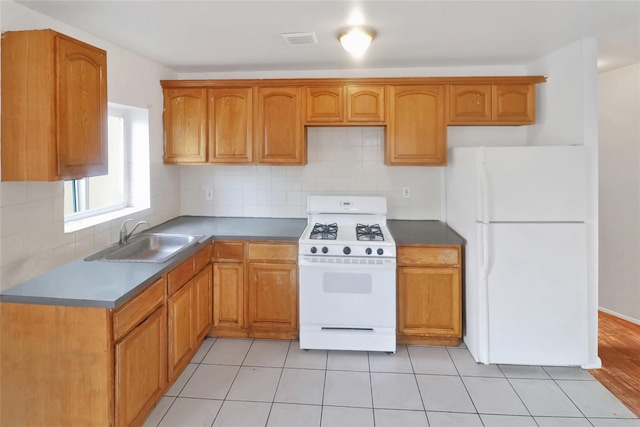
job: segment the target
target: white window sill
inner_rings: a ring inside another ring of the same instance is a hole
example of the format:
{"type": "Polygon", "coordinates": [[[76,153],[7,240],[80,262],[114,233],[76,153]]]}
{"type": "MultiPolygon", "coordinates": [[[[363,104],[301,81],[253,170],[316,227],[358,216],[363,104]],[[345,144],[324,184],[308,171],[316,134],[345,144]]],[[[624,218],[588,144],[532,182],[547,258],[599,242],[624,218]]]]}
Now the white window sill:
{"type": "Polygon", "coordinates": [[[146,209],[149,207],[127,207],[119,210],[80,219],[65,221],[64,228],[64,233],[71,233],[116,219],[124,217],[146,209]]]}

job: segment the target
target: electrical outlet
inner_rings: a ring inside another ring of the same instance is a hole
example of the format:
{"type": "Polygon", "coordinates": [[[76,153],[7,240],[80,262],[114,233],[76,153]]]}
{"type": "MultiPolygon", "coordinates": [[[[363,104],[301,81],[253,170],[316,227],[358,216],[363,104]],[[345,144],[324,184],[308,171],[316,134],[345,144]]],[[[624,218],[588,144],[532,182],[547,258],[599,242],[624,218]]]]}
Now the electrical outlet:
{"type": "Polygon", "coordinates": [[[403,187],[403,197],[405,198],[409,198],[411,197],[410,192],[410,187],[403,187]]]}
{"type": "Polygon", "coordinates": [[[213,190],[211,189],[206,189],[206,200],[213,200],[213,190]]]}

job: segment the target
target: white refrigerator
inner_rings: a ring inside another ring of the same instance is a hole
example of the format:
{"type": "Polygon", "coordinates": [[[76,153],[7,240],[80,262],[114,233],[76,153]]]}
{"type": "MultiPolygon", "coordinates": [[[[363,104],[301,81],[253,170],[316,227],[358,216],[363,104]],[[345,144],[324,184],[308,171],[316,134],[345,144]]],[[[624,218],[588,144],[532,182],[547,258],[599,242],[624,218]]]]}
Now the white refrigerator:
{"type": "Polygon", "coordinates": [[[588,363],[587,254],[585,219],[586,215],[586,158],[583,146],[509,147],[454,148],[450,150],[449,164],[446,169],[446,222],[466,240],[464,282],[464,341],[477,362],[486,363],[567,366],[588,363]]]}

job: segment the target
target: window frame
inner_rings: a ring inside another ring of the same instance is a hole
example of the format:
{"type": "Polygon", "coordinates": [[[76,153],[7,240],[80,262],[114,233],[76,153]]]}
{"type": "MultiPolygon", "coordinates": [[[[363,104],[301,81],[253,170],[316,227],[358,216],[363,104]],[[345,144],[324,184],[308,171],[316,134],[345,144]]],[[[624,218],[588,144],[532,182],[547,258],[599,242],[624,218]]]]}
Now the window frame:
{"type": "Polygon", "coordinates": [[[64,222],[79,220],[110,213],[132,207],[130,196],[131,174],[131,139],[127,134],[127,128],[130,124],[126,109],[113,105],[108,105],[108,117],[119,117],[122,121],[121,129],[123,142],[123,153],[122,157],[123,169],[123,200],[119,203],[92,209],[86,209],[86,206],[90,204],[90,181],[92,177],[87,177],[70,180],[73,194],[72,197],[74,205],[80,204],[84,205],[85,209],[64,215],[64,222]]]}
{"type": "MultiPolygon", "coordinates": [[[[124,182],[123,195],[123,202],[118,204],[66,214],[63,211],[64,232],[68,233],[76,231],[130,215],[150,208],[151,191],[150,162],[150,109],[114,103],[109,102],[108,107],[108,116],[120,117],[123,121],[122,129],[123,133],[123,178],[124,182]]],[[[75,183],[80,188],[92,177],[87,177],[76,180],[63,181],[75,183]]],[[[63,197],[63,206],[68,202],[66,193],[63,197]]],[[[75,191],[83,191],[82,187],[75,191]]]]}

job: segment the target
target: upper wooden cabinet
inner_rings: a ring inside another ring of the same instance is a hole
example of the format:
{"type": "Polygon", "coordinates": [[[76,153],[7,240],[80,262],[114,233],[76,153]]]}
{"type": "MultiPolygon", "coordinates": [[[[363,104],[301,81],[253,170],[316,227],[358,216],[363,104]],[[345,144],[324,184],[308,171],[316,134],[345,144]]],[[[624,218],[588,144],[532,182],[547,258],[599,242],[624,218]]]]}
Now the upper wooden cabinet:
{"type": "Polygon", "coordinates": [[[489,122],[492,120],[491,113],[491,85],[451,85],[449,96],[449,123],[454,124],[475,124],[489,122]]]}
{"type": "Polygon", "coordinates": [[[207,104],[206,89],[195,88],[172,88],[164,90],[164,111],[163,115],[164,129],[164,163],[204,163],[207,159],[207,125],[207,104]]]}
{"type": "Polygon", "coordinates": [[[393,166],[443,166],[447,164],[446,125],[521,125],[535,123],[535,84],[546,81],[545,76],[488,77],[367,78],[345,79],[188,80],[161,81],[165,94],[165,163],[204,163],[231,164],[246,163],[280,165],[304,165],[308,160],[304,126],[386,126],[385,164],[393,166]]]}
{"type": "Polygon", "coordinates": [[[505,124],[531,124],[535,123],[535,87],[533,84],[519,85],[513,84],[511,85],[493,85],[492,90],[492,119],[494,123],[505,124]]]}
{"type": "Polygon", "coordinates": [[[451,85],[449,95],[449,123],[453,125],[523,125],[535,123],[535,84],[522,84],[470,85],[460,84],[462,85],[451,85]]]}
{"type": "Polygon", "coordinates": [[[306,122],[311,124],[328,123],[333,125],[344,122],[344,89],[341,85],[340,87],[309,87],[305,88],[306,113],[306,122]]]}
{"type": "Polygon", "coordinates": [[[261,88],[239,87],[220,88],[180,87],[164,87],[164,162],[168,164],[244,164],[251,163],[283,165],[301,165],[306,163],[306,151],[302,113],[302,92],[300,88],[261,88]]]}
{"type": "Polygon", "coordinates": [[[445,115],[445,85],[421,85],[419,86],[389,86],[387,131],[385,147],[385,165],[446,165],[447,157],[445,115]]]}
{"type": "Polygon", "coordinates": [[[306,123],[313,125],[339,125],[351,124],[355,125],[370,124],[384,124],[384,86],[367,86],[349,85],[351,86],[323,87],[305,87],[306,115],[306,123]]]}
{"type": "Polygon", "coordinates": [[[51,30],[3,32],[1,50],[2,102],[2,181],[54,181],[107,174],[107,99],[106,52],[102,50],[51,30]]]}
{"type": "Polygon", "coordinates": [[[384,123],[384,98],[385,86],[347,86],[346,91],[346,122],[369,123],[384,123]]]}
{"type": "Polygon", "coordinates": [[[253,146],[252,142],[253,120],[252,88],[230,88],[228,89],[208,89],[208,163],[251,163],[253,159],[253,146]]]}
{"type": "Polygon", "coordinates": [[[258,87],[257,91],[255,136],[254,141],[256,148],[256,159],[258,163],[280,165],[302,165],[306,163],[306,145],[304,135],[304,125],[302,119],[302,92],[301,88],[283,87],[258,87]]]}

